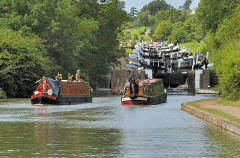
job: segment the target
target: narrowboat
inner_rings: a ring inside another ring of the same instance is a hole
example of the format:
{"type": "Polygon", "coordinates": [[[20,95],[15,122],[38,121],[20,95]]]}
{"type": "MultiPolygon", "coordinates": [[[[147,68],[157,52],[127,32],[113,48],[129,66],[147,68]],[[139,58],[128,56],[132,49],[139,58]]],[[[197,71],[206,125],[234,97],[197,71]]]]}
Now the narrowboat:
{"type": "Polygon", "coordinates": [[[37,80],[38,85],[37,89],[33,93],[31,97],[31,103],[34,104],[55,104],[59,105],[62,104],[66,105],[82,103],[88,102],[92,102],[91,90],[88,82],[69,81],[65,80],[60,81],[45,77],[42,77],[38,82],[37,80]]]}
{"type": "Polygon", "coordinates": [[[126,82],[124,90],[124,94],[121,98],[122,105],[146,105],[157,104],[166,102],[167,98],[167,92],[163,85],[163,81],[159,79],[149,79],[145,80],[141,80],[135,81],[130,84],[130,82],[126,82]]]}

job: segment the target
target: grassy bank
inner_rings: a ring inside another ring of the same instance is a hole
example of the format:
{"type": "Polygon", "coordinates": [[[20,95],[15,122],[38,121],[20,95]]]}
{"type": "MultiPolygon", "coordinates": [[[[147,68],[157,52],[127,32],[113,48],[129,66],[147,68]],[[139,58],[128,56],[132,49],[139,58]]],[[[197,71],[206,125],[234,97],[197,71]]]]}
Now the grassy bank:
{"type": "Polygon", "coordinates": [[[240,109],[240,101],[231,101],[223,99],[218,99],[218,103],[224,106],[228,106],[239,107],[240,109]]]}
{"type": "MultiPolygon", "coordinates": [[[[222,117],[231,121],[232,121],[236,122],[240,124],[240,119],[237,118],[229,114],[225,113],[220,110],[216,108],[217,109],[211,108],[212,109],[203,107],[200,105],[199,105],[201,101],[204,101],[202,100],[198,100],[200,101],[190,102],[186,103],[186,105],[191,106],[198,109],[212,114],[216,116],[222,117]]],[[[239,104],[239,102],[227,102],[221,99],[217,99],[217,103],[218,101],[219,105],[224,106],[229,106],[240,107],[239,104]],[[229,104],[230,103],[232,104],[229,104]]]]}

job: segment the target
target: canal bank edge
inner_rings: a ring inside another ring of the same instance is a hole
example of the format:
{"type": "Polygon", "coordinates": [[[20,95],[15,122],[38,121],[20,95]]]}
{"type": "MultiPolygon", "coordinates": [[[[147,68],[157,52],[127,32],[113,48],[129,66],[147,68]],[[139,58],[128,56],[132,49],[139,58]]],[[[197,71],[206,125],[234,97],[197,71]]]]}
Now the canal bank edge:
{"type": "Polygon", "coordinates": [[[182,105],[181,103],[181,110],[186,112],[199,118],[216,125],[217,126],[227,130],[236,134],[240,136],[240,124],[234,122],[229,120],[215,115],[204,111],[191,106],[187,105],[187,103],[183,103],[182,105]]]}

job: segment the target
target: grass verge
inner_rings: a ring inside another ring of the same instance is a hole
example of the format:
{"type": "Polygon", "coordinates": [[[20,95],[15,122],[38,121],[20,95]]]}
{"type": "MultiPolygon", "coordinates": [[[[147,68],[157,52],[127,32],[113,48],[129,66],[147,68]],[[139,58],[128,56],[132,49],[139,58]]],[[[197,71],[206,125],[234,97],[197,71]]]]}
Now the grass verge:
{"type": "Polygon", "coordinates": [[[231,106],[236,107],[240,107],[240,101],[231,101],[224,99],[218,99],[218,101],[217,99],[218,103],[224,106],[231,106]]]}
{"type": "Polygon", "coordinates": [[[240,124],[240,119],[237,118],[229,114],[222,112],[221,110],[215,109],[204,108],[197,104],[197,102],[198,102],[202,101],[200,100],[201,101],[191,102],[186,103],[186,105],[191,106],[203,111],[213,114],[213,115],[228,119],[229,121],[233,121],[240,124]]]}

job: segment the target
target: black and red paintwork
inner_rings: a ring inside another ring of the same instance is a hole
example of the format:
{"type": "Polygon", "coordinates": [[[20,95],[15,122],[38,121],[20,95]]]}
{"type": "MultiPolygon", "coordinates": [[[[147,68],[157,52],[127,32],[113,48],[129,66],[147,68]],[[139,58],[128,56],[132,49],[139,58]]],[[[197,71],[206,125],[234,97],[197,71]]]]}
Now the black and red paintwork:
{"type": "Polygon", "coordinates": [[[31,103],[34,104],[75,104],[87,102],[91,102],[92,101],[92,97],[90,93],[90,88],[88,83],[86,82],[67,82],[54,80],[49,78],[44,77],[38,81],[39,84],[36,90],[32,96],[31,97],[31,103]]]}
{"type": "Polygon", "coordinates": [[[167,98],[167,93],[165,93],[158,96],[150,97],[139,96],[135,98],[135,97],[133,98],[124,96],[121,98],[122,104],[123,105],[150,105],[156,104],[165,103],[167,98]]]}
{"type": "Polygon", "coordinates": [[[130,87],[130,83],[128,82],[126,82],[125,89],[125,93],[121,98],[122,105],[128,106],[129,105],[147,105],[163,103],[167,101],[167,92],[164,88],[164,93],[153,96],[147,96],[144,91],[143,84],[151,84],[156,82],[160,82],[160,80],[155,79],[151,80],[137,81],[136,83],[138,87],[138,93],[134,95],[133,92],[131,95],[130,87]]]}

